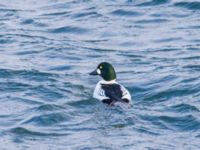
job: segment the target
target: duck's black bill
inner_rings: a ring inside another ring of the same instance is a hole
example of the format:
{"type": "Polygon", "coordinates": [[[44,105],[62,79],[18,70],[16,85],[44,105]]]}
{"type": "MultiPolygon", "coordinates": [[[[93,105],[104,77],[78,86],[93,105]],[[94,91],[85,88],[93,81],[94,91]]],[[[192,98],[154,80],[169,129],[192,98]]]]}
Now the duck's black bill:
{"type": "Polygon", "coordinates": [[[98,75],[97,70],[94,70],[94,71],[89,74],[91,75],[98,75]]]}

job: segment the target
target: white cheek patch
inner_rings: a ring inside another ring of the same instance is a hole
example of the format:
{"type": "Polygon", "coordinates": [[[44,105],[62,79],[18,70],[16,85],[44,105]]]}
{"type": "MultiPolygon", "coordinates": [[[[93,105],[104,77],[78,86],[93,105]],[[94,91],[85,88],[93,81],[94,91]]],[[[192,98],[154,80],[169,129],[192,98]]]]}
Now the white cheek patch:
{"type": "Polygon", "coordinates": [[[101,70],[99,69],[97,69],[97,73],[100,75],[101,74],[101,70]]]}

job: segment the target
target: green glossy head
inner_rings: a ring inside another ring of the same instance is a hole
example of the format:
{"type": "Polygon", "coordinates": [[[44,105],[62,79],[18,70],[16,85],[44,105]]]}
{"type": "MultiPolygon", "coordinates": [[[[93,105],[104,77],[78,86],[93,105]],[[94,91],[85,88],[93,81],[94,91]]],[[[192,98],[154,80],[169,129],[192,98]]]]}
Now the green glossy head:
{"type": "Polygon", "coordinates": [[[92,75],[100,75],[104,80],[109,81],[116,79],[116,75],[115,71],[113,67],[110,63],[106,62],[101,62],[103,63],[100,63],[96,69],[97,70],[95,70],[89,74],[92,75]]]}

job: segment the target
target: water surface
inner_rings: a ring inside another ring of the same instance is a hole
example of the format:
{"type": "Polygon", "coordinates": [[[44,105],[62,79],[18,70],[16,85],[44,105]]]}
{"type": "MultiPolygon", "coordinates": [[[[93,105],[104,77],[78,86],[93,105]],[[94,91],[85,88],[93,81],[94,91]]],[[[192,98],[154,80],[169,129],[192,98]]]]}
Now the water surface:
{"type": "Polygon", "coordinates": [[[142,150],[179,150],[200,149],[200,24],[200,2],[196,0],[117,0],[113,1],[109,0],[104,1],[90,0],[44,0],[40,1],[28,0],[15,1],[11,0],[1,0],[0,5],[0,121],[0,149],[5,150],[17,149],[60,150],[64,149],[81,150],[119,150],[124,149],[131,150],[135,149],[142,150]],[[100,61],[110,61],[114,66],[118,74],[118,81],[130,90],[133,100],[133,107],[127,110],[106,107],[92,97],[93,88],[100,78],[91,77],[87,74],[94,69],[100,61]]]}

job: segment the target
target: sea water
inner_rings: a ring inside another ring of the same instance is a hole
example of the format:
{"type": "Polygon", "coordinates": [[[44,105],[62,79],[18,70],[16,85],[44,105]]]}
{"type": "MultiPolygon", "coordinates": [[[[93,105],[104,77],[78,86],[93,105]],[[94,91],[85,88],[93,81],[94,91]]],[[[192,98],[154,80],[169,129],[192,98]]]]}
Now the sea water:
{"type": "Polygon", "coordinates": [[[200,0],[194,0],[73,0],[0,0],[0,150],[7,150],[200,150],[200,0]],[[107,107],[92,97],[94,87],[101,78],[88,75],[101,61],[108,61],[116,68],[118,82],[122,84],[130,91],[133,101],[133,107],[126,109],[107,107]]]}

